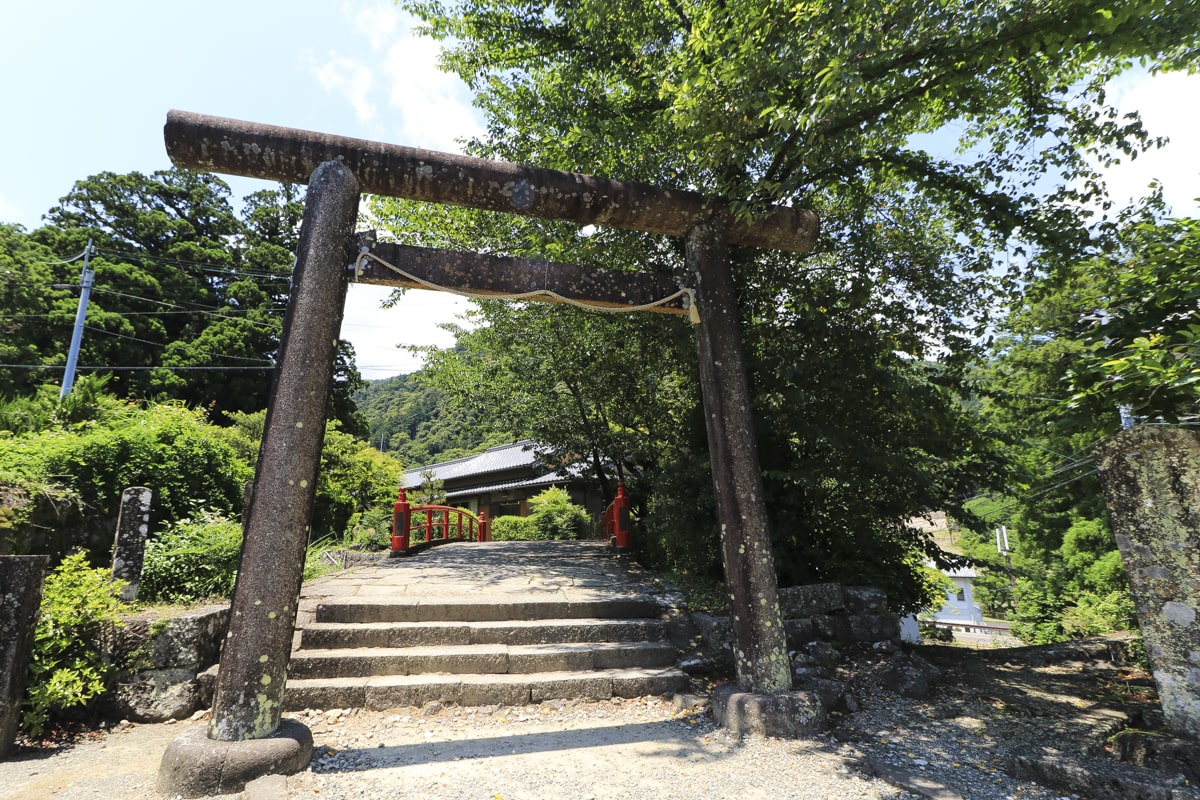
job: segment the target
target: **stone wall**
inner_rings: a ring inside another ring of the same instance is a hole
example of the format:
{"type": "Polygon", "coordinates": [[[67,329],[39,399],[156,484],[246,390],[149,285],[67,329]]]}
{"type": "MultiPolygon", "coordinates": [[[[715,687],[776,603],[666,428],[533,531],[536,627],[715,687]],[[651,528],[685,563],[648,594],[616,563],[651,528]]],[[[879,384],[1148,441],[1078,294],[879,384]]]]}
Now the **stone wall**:
{"type": "Polygon", "coordinates": [[[186,719],[202,705],[203,696],[198,675],[218,661],[229,620],[229,606],[206,606],[175,614],[154,610],[125,619],[125,627],[117,631],[110,647],[110,656],[115,662],[129,665],[116,684],[103,698],[102,709],[107,715],[138,722],[162,722],[169,719],[186,719]]]}
{"type": "MultiPolygon", "coordinates": [[[[779,595],[789,651],[805,650],[813,641],[841,645],[888,643],[893,646],[900,645],[900,623],[898,615],[887,610],[887,597],[884,591],[870,587],[844,587],[839,584],[829,583],[805,586],[780,588],[779,595]]],[[[732,631],[729,618],[697,612],[692,617],[701,635],[704,649],[717,661],[732,664],[732,631]]]]}

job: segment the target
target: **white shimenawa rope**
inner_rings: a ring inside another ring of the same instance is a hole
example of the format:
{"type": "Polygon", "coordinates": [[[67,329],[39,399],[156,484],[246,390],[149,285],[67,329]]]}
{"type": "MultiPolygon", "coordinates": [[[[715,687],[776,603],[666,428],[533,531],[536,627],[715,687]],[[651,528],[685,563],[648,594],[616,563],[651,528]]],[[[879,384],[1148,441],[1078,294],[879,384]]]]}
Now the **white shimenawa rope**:
{"type": "Polygon", "coordinates": [[[566,297],[548,289],[537,289],[521,293],[500,294],[496,293],[475,293],[442,286],[416,276],[394,265],[363,249],[354,264],[356,275],[361,273],[361,265],[364,260],[371,260],[400,275],[431,290],[441,291],[471,299],[500,299],[517,300],[544,297],[590,311],[602,313],[629,313],[648,310],[668,303],[681,297],[686,297],[686,307],[690,321],[694,324],[700,324],[700,319],[694,290],[681,286],[678,291],[664,298],[640,305],[615,307],[603,306],[566,297]]]}

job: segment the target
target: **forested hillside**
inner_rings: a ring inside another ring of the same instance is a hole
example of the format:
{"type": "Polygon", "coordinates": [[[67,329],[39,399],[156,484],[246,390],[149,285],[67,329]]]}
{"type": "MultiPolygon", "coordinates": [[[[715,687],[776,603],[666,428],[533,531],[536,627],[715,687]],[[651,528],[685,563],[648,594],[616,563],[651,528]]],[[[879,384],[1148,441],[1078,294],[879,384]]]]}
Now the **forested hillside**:
{"type": "Polygon", "coordinates": [[[369,429],[368,440],[377,448],[399,459],[406,469],[476,453],[495,445],[512,441],[512,437],[494,430],[493,417],[484,403],[451,405],[445,393],[427,384],[420,372],[365,383],[354,395],[354,400],[369,429]]]}

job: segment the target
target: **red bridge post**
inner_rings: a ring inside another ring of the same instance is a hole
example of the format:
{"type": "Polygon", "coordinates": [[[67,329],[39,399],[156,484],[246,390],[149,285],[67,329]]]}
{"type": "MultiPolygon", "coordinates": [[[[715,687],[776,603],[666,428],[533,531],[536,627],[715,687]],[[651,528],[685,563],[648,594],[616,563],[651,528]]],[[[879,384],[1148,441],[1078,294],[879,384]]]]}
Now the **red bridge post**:
{"type": "Polygon", "coordinates": [[[632,549],[632,536],[629,499],[625,492],[625,483],[619,482],[617,490],[617,495],[613,502],[613,513],[615,545],[617,552],[621,553],[628,552],[632,549]]]}
{"type": "Polygon", "coordinates": [[[487,517],[486,511],[480,511],[479,516],[478,541],[483,542],[491,541],[491,536],[490,523],[487,517]]]}
{"type": "Polygon", "coordinates": [[[410,506],[407,500],[406,491],[402,487],[399,491],[396,502],[394,506],[391,547],[390,557],[404,555],[409,548],[410,528],[411,521],[410,506]]]}

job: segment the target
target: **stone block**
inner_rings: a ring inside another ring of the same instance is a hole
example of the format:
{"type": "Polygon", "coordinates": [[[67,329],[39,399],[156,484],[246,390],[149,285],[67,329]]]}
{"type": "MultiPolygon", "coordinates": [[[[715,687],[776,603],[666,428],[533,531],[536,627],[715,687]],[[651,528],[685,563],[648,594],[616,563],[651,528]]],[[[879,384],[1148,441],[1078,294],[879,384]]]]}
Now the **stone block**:
{"type": "Polygon", "coordinates": [[[376,710],[383,710],[405,706],[420,707],[433,700],[448,704],[460,704],[462,695],[462,681],[458,676],[448,675],[425,675],[418,678],[397,679],[393,678],[382,678],[370,681],[365,688],[364,707],[376,710]]]}
{"type": "Polygon", "coordinates": [[[582,673],[568,677],[540,680],[530,685],[530,702],[537,703],[549,700],[574,698],[603,699],[611,698],[613,691],[613,681],[611,676],[603,673],[582,673]]]}
{"type": "Polygon", "coordinates": [[[843,587],[844,607],[852,613],[881,613],[887,610],[887,595],[883,590],[873,587],[865,586],[843,587]]]}
{"type": "Polygon", "coordinates": [[[180,720],[188,718],[199,707],[200,690],[195,671],[187,668],[168,668],[145,671],[121,681],[104,696],[103,707],[106,713],[113,717],[144,723],[160,723],[171,719],[180,720]]]}
{"type": "Polygon", "coordinates": [[[1191,785],[1200,785],[1200,743],[1136,730],[1123,730],[1112,738],[1113,747],[1120,760],[1168,774],[1180,776],[1191,785]]]}
{"type": "Polygon", "coordinates": [[[784,618],[784,626],[788,650],[797,650],[813,640],[816,632],[813,620],[809,618],[791,619],[784,618]]]}
{"type": "Polygon", "coordinates": [[[774,695],[745,692],[732,683],[715,688],[711,696],[712,709],[717,723],[734,733],[794,739],[812,735],[826,729],[828,723],[826,710],[818,693],[809,691],[796,691],[774,695]]]}
{"type": "Polygon", "coordinates": [[[841,585],[833,583],[780,588],[779,595],[781,611],[785,619],[811,617],[818,614],[829,614],[846,608],[841,585]]]}
{"type": "Polygon", "coordinates": [[[20,709],[26,684],[27,669],[31,655],[45,575],[49,560],[47,556],[0,556],[0,758],[6,754],[14,741],[20,720],[20,709]]]}
{"type": "Polygon", "coordinates": [[[848,620],[850,637],[849,641],[857,643],[872,644],[882,641],[894,641],[898,639],[900,634],[899,618],[895,614],[881,613],[864,613],[850,616],[848,620]]]}
{"type": "Polygon", "coordinates": [[[687,676],[677,670],[668,669],[659,671],[647,670],[620,671],[613,674],[611,693],[613,697],[632,698],[673,694],[687,688],[688,682],[687,676]]]}
{"type": "Polygon", "coordinates": [[[311,732],[307,727],[295,721],[284,719],[274,734],[264,738],[230,742],[209,739],[205,726],[197,726],[173,740],[164,753],[158,774],[157,791],[162,795],[190,798],[241,792],[249,782],[267,775],[293,774],[303,769],[310,761],[313,743],[311,732]]]}

